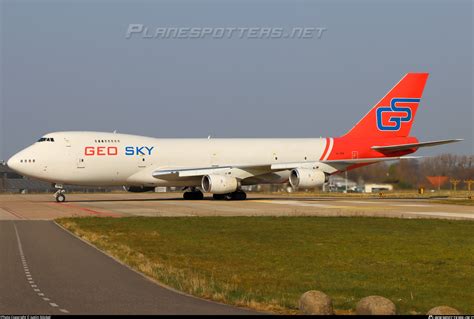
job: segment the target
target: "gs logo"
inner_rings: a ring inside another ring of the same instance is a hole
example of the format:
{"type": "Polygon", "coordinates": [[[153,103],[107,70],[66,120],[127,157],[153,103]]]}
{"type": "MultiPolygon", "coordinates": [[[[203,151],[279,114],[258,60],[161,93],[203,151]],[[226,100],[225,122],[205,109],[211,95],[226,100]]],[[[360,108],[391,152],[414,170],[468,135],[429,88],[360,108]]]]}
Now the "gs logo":
{"type": "Polygon", "coordinates": [[[402,106],[396,105],[400,103],[405,105],[408,103],[415,103],[417,106],[420,101],[420,98],[393,98],[390,103],[390,106],[380,106],[376,111],[376,122],[377,128],[381,131],[399,131],[401,127],[401,122],[410,122],[412,119],[412,109],[407,106],[402,106]]]}

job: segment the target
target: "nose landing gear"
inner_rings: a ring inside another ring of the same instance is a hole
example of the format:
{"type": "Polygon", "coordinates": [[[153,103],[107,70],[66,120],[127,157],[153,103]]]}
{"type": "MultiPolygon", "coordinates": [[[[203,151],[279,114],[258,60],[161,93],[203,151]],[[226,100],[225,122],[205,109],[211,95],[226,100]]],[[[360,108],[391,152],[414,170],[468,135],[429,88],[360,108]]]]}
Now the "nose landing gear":
{"type": "Polygon", "coordinates": [[[66,198],[64,194],[65,194],[66,191],[63,189],[62,185],[55,185],[56,188],[58,188],[54,195],[56,201],[60,203],[63,202],[65,202],[66,198]]]}

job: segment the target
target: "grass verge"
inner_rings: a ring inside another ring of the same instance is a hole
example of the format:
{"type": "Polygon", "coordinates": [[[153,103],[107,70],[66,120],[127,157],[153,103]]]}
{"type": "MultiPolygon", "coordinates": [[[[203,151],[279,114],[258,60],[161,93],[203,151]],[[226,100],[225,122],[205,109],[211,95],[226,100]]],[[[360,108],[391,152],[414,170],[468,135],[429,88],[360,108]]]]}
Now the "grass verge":
{"type": "Polygon", "coordinates": [[[359,299],[371,295],[382,295],[392,300],[401,314],[425,313],[434,306],[448,305],[467,313],[474,313],[474,222],[465,221],[388,219],[351,217],[220,217],[160,218],[134,217],[117,219],[116,218],[59,218],[58,223],[134,268],[167,285],[197,296],[231,304],[280,313],[296,313],[298,300],[301,294],[310,289],[320,290],[331,296],[337,313],[352,313],[359,299]]]}

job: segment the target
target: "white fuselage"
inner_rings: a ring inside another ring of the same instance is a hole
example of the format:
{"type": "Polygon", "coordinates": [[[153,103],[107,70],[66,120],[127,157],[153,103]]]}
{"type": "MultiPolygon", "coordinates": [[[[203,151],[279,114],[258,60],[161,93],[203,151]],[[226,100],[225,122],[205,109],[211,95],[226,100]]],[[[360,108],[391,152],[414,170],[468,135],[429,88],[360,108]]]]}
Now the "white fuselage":
{"type": "MultiPolygon", "coordinates": [[[[321,158],[326,145],[326,139],[178,139],[162,139],[115,133],[91,132],[59,132],[47,134],[39,141],[16,154],[8,162],[9,166],[24,175],[42,180],[60,184],[113,186],[113,185],[174,186],[199,186],[202,178],[192,177],[188,178],[164,179],[153,177],[152,173],[157,170],[184,168],[204,168],[229,165],[252,166],[275,163],[317,161],[321,158]]],[[[242,184],[275,183],[285,182],[288,178],[289,171],[271,172],[263,170],[259,173],[257,169],[252,172],[252,177],[242,181],[242,184]]]]}

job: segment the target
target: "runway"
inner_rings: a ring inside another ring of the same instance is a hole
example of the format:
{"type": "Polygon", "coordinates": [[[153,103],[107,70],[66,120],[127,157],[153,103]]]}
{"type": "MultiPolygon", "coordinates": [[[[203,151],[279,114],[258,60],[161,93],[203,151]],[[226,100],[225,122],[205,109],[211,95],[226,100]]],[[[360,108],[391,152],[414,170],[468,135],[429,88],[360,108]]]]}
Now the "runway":
{"type": "Polygon", "coordinates": [[[183,201],[181,193],[109,193],[107,194],[67,194],[67,203],[56,203],[51,195],[47,194],[37,195],[0,195],[0,220],[49,220],[62,217],[83,216],[117,217],[136,216],[171,216],[175,217],[184,216],[362,216],[408,218],[433,218],[474,220],[474,206],[468,206],[438,203],[432,200],[418,199],[351,198],[346,197],[321,198],[286,195],[272,195],[250,194],[247,201],[218,201],[207,198],[200,201],[183,201]]]}
{"type": "Polygon", "coordinates": [[[65,231],[51,221],[0,221],[0,313],[5,314],[251,314],[251,311],[194,298],[162,287],[131,270],[65,231]]]}

